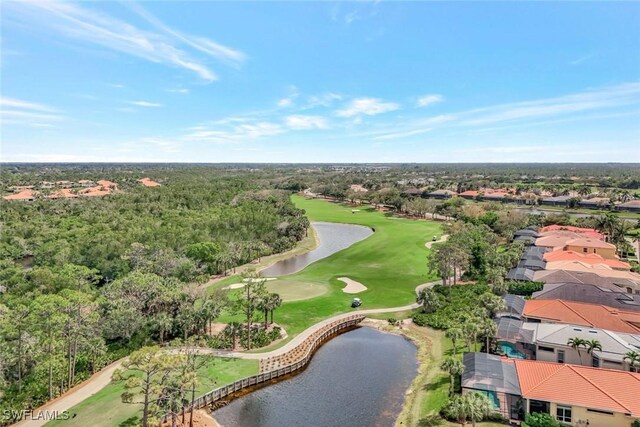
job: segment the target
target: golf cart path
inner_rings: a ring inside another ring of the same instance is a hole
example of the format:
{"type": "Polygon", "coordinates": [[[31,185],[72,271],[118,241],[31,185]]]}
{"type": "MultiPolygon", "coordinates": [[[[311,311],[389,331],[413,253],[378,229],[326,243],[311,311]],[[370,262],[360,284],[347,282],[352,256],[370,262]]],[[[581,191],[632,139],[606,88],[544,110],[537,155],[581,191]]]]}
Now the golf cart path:
{"type": "MultiPolygon", "coordinates": [[[[55,413],[59,414],[70,409],[110,384],[112,375],[116,369],[120,368],[124,359],[119,359],[101,370],[85,381],[73,387],[65,393],[40,407],[33,410],[33,417],[38,418],[38,413],[45,412],[50,415],[55,413]]],[[[42,426],[48,422],[48,419],[30,419],[32,420],[23,420],[15,424],[17,426],[26,426],[31,427],[42,426]]],[[[44,415],[39,418],[45,418],[44,415]]]]}
{"type": "MultiPolygon", "coordinates": [[[[293,339],[282,347],[271,351],[258,353],[247,353],[200,348],[198,350],[200,354],[209,354],[221,357],[229,357],[256,360],[278,356],[291,350],[301,343],[312,334],[327,324],[345,317],[351,316],[355,313],[362,314],[377,314],[411,310],[421,306],[417,303],[398,307],[355,310],[328,318],[311,326],[299,334],[293,339]]],[[[111,382],[111,376],[116,369],[120,368],[125,357],[107,366],[84,382],[76,386],[57,398],[34,410],[32,413],[36,414],[41,411],[47,411],[52,414],[55,410],[59,413],[68,410],[101,390],[111,382]]],[[[24,427],[37,427],[45,425],[49,420],[22,420],[14,425],[24,427]]],[[[416,287],[416,295],[423,289],[432,287],[440,282],[436,281],[422,284],[416,287]]],[[[180,351],[177,349],[169,351],[180,351]]]]}
{"type": "Polygon", "coordinates": [[[446,242],[449,236],[445,234],[446,235],[442,235],[440,239],[435,241],[430,241],[426,243],[425,242],[425,247],[429,249],[431,249],[432,245],[437,243],[446,242]]]}

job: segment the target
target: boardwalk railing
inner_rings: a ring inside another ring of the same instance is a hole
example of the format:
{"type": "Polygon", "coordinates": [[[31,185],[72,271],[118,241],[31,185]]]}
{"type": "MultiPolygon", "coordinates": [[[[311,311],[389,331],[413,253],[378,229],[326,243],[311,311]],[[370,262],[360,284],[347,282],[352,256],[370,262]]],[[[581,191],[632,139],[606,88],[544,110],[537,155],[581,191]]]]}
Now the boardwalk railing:
{"type": "MultiPolygon", "coordinates": [[[[306,366],[309,362],[317,348],[329,337],[336,334],[345,329],[350,328],[360,323],[366,317],[363,315],[352,315],[332,322],[324,326],[288,352],[278,357],[287,360],[287,355],[293,354],[296,356],[294,362],[278,368],[240,379],[232,383],[222,387],[217,388],[198,398],[188,406],[182,408],[183,413],[190,411],[192,409],[198,409],[211,404],[243,389],[261,384],[282,376],[290,374],[306,366]]],[[[168,413],[162,418],[162,422],[168,421],[171,417],[168,413]]],[[[261,359],[261,371],[263,361],[261,359]]]]}

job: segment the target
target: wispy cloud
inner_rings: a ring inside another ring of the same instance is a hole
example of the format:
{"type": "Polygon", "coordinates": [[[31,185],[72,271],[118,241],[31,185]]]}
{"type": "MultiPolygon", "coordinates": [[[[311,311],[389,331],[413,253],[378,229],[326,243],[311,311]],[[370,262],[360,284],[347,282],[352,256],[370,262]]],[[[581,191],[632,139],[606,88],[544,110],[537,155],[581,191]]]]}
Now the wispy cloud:
{"type": "Polygon", "coordinates": [[[190,90],[185,88],[176,88],[172,89],[166,89],[166,92],[180,94],[189,94],[190,92],[190,90]]]}
{"type": "Polygon", "coordinates": [[[246,123],[234,125],[230,128],[214,128],[202,127],[187,134],[181,137],[182,140],[192,142],[217,143],[219,144],[232,143],[240,143],[265,137],[279,135],[285,131],[279,124],[268,122],[257,122],[255,123],[246,123]]]}
{"type": "Polygon", "coordinates": [[[139,101],[129,101],[128,103],[132,105],[135,105],[141,107],[145,107],[154,108],[161,107],[164,105],[160,103],[146,101],[142,100],[137,100],[139,101]]]}
{"type": "Polygon", "coordinates": [[[572,65],[579,65],[595,56],[595,54],[587,54],[569,62],[571,66],[572,65]]]}
{"type": "Polygon", "coordinates": [[[43,104],[11,98],[3,97],[0,100],[0,117],[3,125],[23,125],[43,128],[54,127],[53,123],[60,122],[66,118],[53,108],[43,104]]]}
{"type": "Polygon", "coordinates": [[[388,140],[399,139],[408,137],[425,133],[430,132],[433,128],[426,128],[424,129],[417,129],[409,131],[393,133],[384,134],[373,138],[375,140],[388,140]]]}
{"type": "Polygon", "coordinates": [[[307,103],[303,108],[306,109],[318,107],[329,107],[335,102],[343,99],[343,96],[340,94],[332,92],[329,92],[319,95],[308,96],[307,103]]]}
{"type": "Polygon", "coordinates": [[[285,97],[278,100],[277,105],[280,108],[288,108],[293,106],[294,105],[294,101],[298,98],[299,94],[299,92],[296,86],[292,85],[288,88],[288,90],[289,94],[285,97]]]}
{"type": "Polygon", "coordinates": [[[185,35],[166,26],[139,6],[133,7],[138,13],[155,26],[162,29],[164,34],[142,30],[126,22],[112,17],[105,13],[95,11],[72,3],[31,1],[7,3],[5,9],[12,12],[12,16],[34,27],[47,29],[65,37],[77,40],[81,43],[91,43],[153,62],[166,64],[190,71],[207,81],[217,80],[216,74],[205,64],[178,46],[185,45],[218,59],[235,64],[241,63],[245,57],[243,53],[227,47],[205,38],[185,35]]]}
{"type": "Polygon", "coordinates": [[[425,95],[418,98],[416,103],[418,107],[426,107],[433,104],[441,102],[445,99],[443,96],[438,94],[428,94],[430,95],[425,95]]]}
{"type": "Polygon", "coordinates": [[[400,108],[399,104],[391,102],[385,102],[377,98],[359,98],[355,99],[343,109],[336,111],[336,115],[340,117],[354,117],[363,115],[372,116],[396,110],[400,108]]]}
{"type": "Polygon", "coordinates": [[[326,119],[324,117],[311,115],[293,115],[286,117],[285,122],[287,127],[291,129],[297,130],[320,129],[324,129],[328,128],[328,124],[326,119]]]}
{"type": "Polygon", "coordinates": [[[593,110],[611,108],[638,103],[640,92],[640,82],[635,82],[589,90],[575,94],[538,100],[505,104],[468,111],[464,113],[465,119],[462,123],[463,125],[474,126],[514,121],[558,116],[584,112],[593,110]]]}

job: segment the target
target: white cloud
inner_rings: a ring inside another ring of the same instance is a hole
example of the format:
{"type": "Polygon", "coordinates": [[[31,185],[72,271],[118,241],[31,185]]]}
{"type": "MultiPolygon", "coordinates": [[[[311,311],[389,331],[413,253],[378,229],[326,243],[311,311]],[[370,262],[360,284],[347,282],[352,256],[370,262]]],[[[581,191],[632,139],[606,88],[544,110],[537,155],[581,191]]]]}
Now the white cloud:
{"type": "Polygon", "coordinates": [[[58,122],[66,119],[54,109],[43,104],[11,98],[0,97],[0,117],[3,125],[23,125],[42,128],[49,127],[53,127],[52,122],[58,122]]]}
{"type": "Polygon", "coordinates": [[[336,115],[343,117],[353,117],[363,115],[372,116],[396,110],[400,108],[399,104],[391,102],[384,102],[377,98],[359,98],[353,100],[350,104],[343,109],[336,111],[336,115]]]}
{"type": "Polygon", "coordinates": [[[594,110],[612,108],[638,103],[640,92],[640,82],[634,82],[620,85],[588,90],[574,94],[537,100],[504,104],[464,112],[465,119],[462,124],[470,126],[474,126],[521,120],[560,116],[594,110]]]}
{"type": "Polygon", "coordinates": [[[184,141],[218,143],[222,144],[229,143],[239,143],[260,138],[278,135],[285,131],[279,124],[263,121],[259,122],[238,124],[228,127],[222,129],[202,126],[198,126],[197,129],[180,138],[184,141]]]}
{"type": "Polygon", "coordinates": [[[148,107],[152,108],[161,107],[164,105],[160,103],[139,100],[137,101],[129,101],[128,103],[132,105],[135,105],[141,107],[148,107]]]}
{"type": "MultiPolygon", "coordinates": [[[[165,34],[142,30],[128,23],[110,16],[75,4],[49,1],[24,1],[8,3],[6,9],[27,25],[36,28],[43,28],[84,43],[95,44],[153,62],[166,64],[185,69],[195,73],[201,78],[207,81],[217,80],[216,74],[200,60],[192,58],[190,54],[179,46],[183,44],[213,57],[236,64],[244,60],[245,54],[202,37],[186,36],[164,25],[145,11],[139,13],[156,26],[161,27],[165,34]]],[[[135,9],[141,9],[138,5],[135,9]]]]}
{"type": "Polygon", "coordinates": [[[167,92],[181,94],[189,94],[190,92],[190,90],[185,88],[178,88],[174,89],[166,89],[167,92]]]}
{"type": "Polygon", "coordinates": [[[288,108],[293,106],[294,105],[294,101],[298,98],[299,94],[299,92],[296,86],[292,85],[288,87],[289,95],[281,99],[277,102],[277,106],[281,108],[288,108]]]}
{"type": "Polygon", "coordinates": [[[343,96],[337,93],[329,92],[324,94],[311,96],[307,99],[307,103],[304,108],[305,109],[320,107],[328,107],[332,105],[336,101],[342,100],[343,96]]]}
{"type": "Polygon", "coordinates": [[[426,133],[432,130],[432,128],[427,128],[423,129],[417,129],[403,132],[391,133],[378,136],[373,138],[375,140],[386,140],[399,139],[408,137],[420,134],[426,133]]]}
{"type": "Polygon", "coordinates": [[[417,106],[420,107],[424,107],[437,103],[442,102],[444,99],[442,95],[436,94],[428,94],[430,95],[425,95],[418,98],[417,102],[417,106]]]}
{"type": "Polygon", "coordinates": [[[291,129],[297,130],[318,129],[326,129],[328,126],[327,120],[323,117],[319,116],[307,115],[293,115],[286,117],[285,122],[287,127],[291,129]]]}

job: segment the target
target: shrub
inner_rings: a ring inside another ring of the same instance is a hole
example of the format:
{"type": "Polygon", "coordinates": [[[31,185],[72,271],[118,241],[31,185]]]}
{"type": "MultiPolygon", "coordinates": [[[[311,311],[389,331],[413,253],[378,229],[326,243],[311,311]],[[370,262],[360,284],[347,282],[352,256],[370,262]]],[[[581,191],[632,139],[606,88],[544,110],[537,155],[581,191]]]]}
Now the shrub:
{"type": "Polygon", "coordinates": [[[553,418],[550,414],[544,413],[531,413],[526,416],[525,422],[527,426],[532,427],[561,427],[562,425],[560,422],[553,418]]]}
{"type": "Polygon", "coordinates": [[[537,292],[543,289],[544,283],[540,282],[528,281],[507,281],[508,287],[508,293],[512,294],[524,296],[532,296],[533,292],[537,292]]]}
{"type": "Polygon", "coordinates": [[[433,290],[440,295],[442,303],[436,310],[430,313],[415,313],[412,318],[414,323],[419,326],[429,326],[438,329],[447,329],[457,322],[461,314],[469,311],[478,304],[479,295],[481,295],[489,290],[488,286],[481,284],[473,284],[471,285],[447,286],[438,285],[433,287],[433,290]]]}

